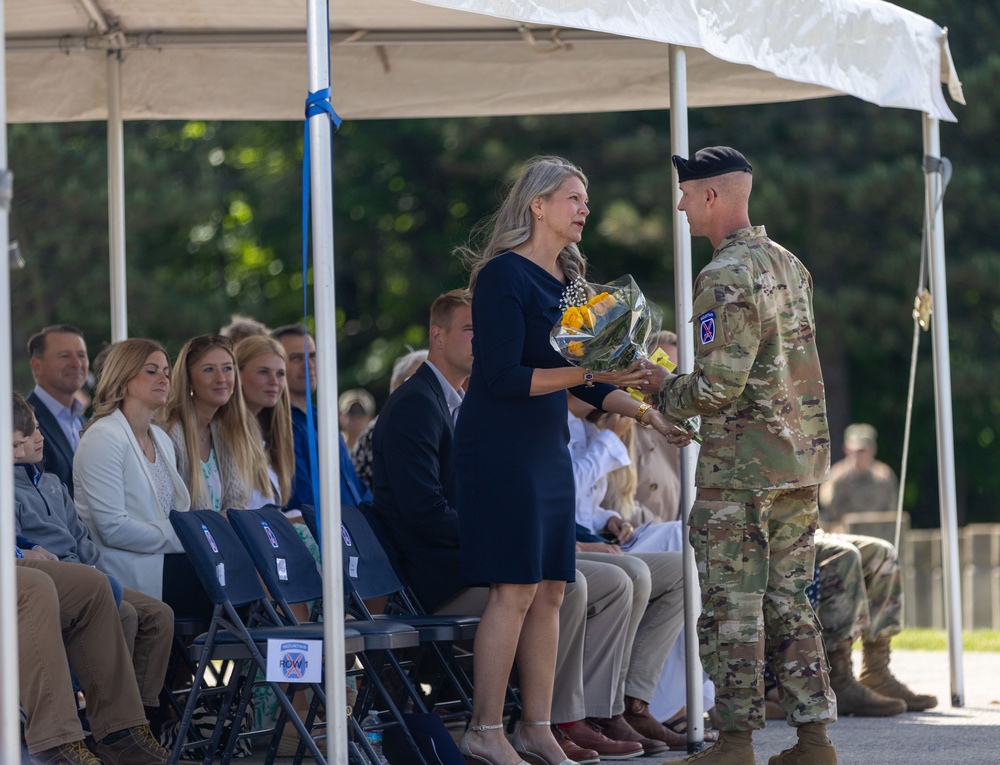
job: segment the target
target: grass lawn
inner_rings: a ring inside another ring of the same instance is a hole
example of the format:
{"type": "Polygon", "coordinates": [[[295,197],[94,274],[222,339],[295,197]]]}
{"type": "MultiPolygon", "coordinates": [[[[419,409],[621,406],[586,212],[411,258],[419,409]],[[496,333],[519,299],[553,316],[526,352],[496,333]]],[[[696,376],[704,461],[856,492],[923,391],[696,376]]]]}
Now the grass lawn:
{"type": "MultiPolygon", "coordinates": [[[[916,650],[943,651],[947,649],[947,634],[944,630],[940,630],[920,628],[921,629],[905,629],[896,637],[892,641],[892,648],[899,650],[916,650]]],[[[1000,652],[1000,631],[986,630],[973,630],[963,632],[963,647],[965,651],[976,652],[1000,652]]]]}

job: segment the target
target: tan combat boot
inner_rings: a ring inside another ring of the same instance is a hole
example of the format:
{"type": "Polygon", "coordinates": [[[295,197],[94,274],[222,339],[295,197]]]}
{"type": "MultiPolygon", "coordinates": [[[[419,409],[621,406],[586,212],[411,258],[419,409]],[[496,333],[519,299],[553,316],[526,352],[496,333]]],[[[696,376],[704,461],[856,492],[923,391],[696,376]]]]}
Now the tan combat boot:
{"type": "Polygon", "coordinates": [[[923,711],[937,706],[938,702],[935,696],[927,694],[917,694],[893,676],[888,666],[890,658],[890,637],[880,637],[875,642],[863,644],[863,662],[860,682],[883,696],[904,701],[907,711],[923,711]]]}
{"type": "Polygon", "coordinates": [[[839,715],[869,716],[878,717],[899,715],[906,711],[907,704],[896,698],[889,698],[858,682],[854,676],[851,654],[851,640],[846,640],[827,652],[830,662],[830,684],[837,697],[837,707],[839,715]]]}
{"type": "Polygon", "coordinates": [[[837,765],[837,759],[834,747],[827,735],[825,724],[813,722],[801,726],[797,728],[798,740],[795,746],[769,758],[769,765],[837,765]]]}
{"type": "Polygon", "coordinates": [[[756,765],[751,739],[753,731],[720,731],[718,741],[710,748],[684,759],[681,763],[696,763],[696,765],[756,765]]]}

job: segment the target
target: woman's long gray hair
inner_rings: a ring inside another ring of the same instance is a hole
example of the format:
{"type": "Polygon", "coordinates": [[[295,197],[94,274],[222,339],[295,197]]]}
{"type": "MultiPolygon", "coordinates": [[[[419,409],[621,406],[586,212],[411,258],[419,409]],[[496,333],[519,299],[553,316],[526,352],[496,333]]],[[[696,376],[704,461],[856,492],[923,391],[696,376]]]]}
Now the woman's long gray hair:
{"type": "MultiPolygon", "coordinates": [[[[478,248],[472,244],[455,249],[456,254],[463,259],[470,269],[469,291],[473,290],[480,270],[489,260],[526,242],[531,236],[535,220],[530,205],[537,196],[549,198],[570,175],[579,178],[586,188],[589,182],[580,168],[558,156],[538,156],[527,161],[497,212],[478,225],[473,231],[471,239],[485,241],[484,245],[478,248]]],[[[563,248],[557,260],[568,282],[585,277],[586,261],[575,242],[563,248]]]]}

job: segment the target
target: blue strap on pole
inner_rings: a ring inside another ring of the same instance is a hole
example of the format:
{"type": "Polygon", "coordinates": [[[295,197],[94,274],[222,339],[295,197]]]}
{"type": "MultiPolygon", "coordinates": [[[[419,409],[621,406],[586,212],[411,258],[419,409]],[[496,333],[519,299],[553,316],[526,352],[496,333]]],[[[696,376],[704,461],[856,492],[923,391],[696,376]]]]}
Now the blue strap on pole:
{"type": "MultiPolygon", "coordinates": [[[[335,130],[341,126],[341,119],[335,111],[330,100],[330,88],[324,88],[318,91],[309,93],[305,105],[303,171],[302,178],[302,246],[303,312],[303,324],[308,314],[309,225],[311,198],[311,161],[309,119],[325,114],[331,119],[335,130]]],[[[307,340],[304,336],[303,340],[306,365],[306,410],[310,472],[314,506],[316,510],[317,530],[322,537],[322,513],[319,504],[318,451],[315,422],[312,402],[308,345],[307,340]]],[[[331,140],[331,170],[332,166],[332,138],[331,140]]]]}

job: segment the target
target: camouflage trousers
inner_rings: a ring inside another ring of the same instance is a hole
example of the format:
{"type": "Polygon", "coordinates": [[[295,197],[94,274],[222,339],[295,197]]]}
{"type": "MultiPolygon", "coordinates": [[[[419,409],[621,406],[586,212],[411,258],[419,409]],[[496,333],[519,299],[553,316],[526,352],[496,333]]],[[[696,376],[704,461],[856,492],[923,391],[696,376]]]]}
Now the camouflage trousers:
{"type": "Polygon", "coordinates": [[[791,725],[819,721],[828,723],[836,720],[836,699],[829,685],[826,656],[816,616],[804,592],[813,581],[815,558],[813,539],[817,522],[817,486],[783,490],[761,490],[699,489],[689,519],[689,537],[695,552],[704,607],[698,623],[702,664],[715,684],[718,727],[724,731],[750,730],[764,728],[764,668],[765,654],[777,678],[782,706],[791,725]]]}
{"type": "Polygon", "coordinates": [[[862,638],[864,642],[874,642],[879,636],[892,637],[901,632],[902,602],[901,573],[895,549],[889,542],[874,537],[844,534],[829,534],[819,531],[816,536],[816,557],[820,570],[820,598],[817,610],[825,643],[830,648],[844,641],[862,638]]]}

